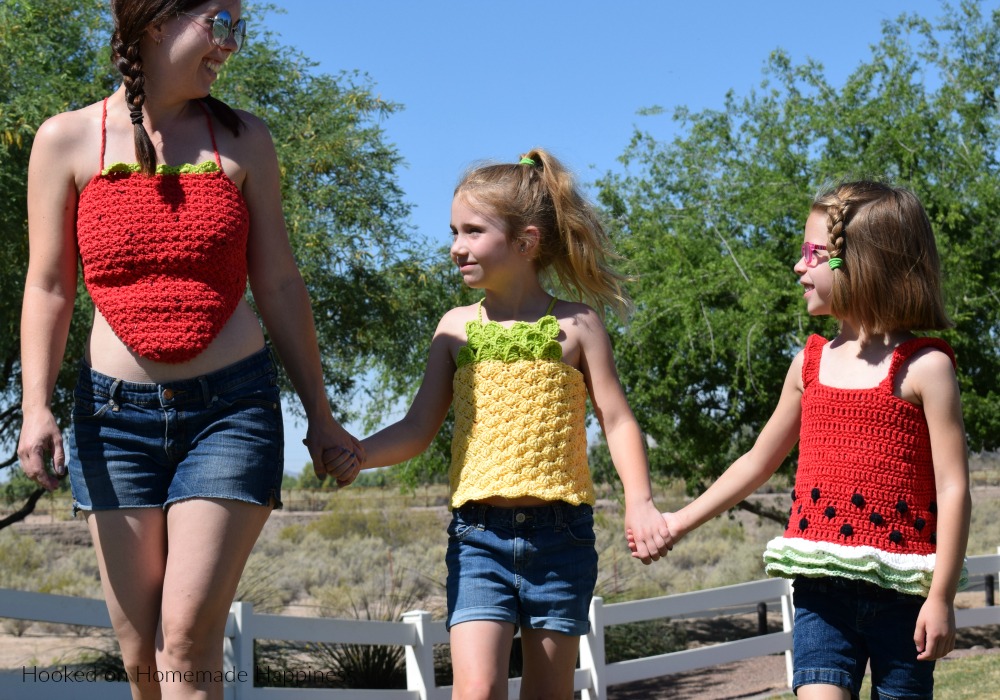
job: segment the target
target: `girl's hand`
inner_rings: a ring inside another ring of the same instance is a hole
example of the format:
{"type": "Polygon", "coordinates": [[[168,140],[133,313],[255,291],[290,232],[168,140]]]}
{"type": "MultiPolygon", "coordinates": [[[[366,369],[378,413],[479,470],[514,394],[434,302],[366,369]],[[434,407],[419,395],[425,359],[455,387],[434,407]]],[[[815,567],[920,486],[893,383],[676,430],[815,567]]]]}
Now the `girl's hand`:
{"type": "Polygon", "coordinates": [[[914,637],[918,660],[930,661],[944,657],[954,649],[956,629],[954,606],[938,598],[928,597],[922,606],[918,616],[914,637]]]}
{"type": "MultiPolygon", "coordinates": [[[[665,512],[660,515],[666,526],[668,535],[664,538],[666,550],[660,552],[661,557],[666,555],[681,538],[674,513],[665,512]]],[[[633,557],[642,559],[638,552],[638,547],[634,533],[631,529],[627,529],[627,541],[633,557]]],[[[647,560],[643,563],[649,563],[647,560]]]]}
{"type": "Polygon", "coordinates": [[[652,502],[648,501],[641,506],[630,508],[626,505],[626,538],[633,557],[641,560],[643,564],[647,565],[665,555],[672,547],[672,540],[670,531],[664,518],[656,509],[652,502]]]}
{"type": "Polygon", "coordinates": [[[351,484],[364,468],[366,456],[363,444],[356,437],[350,436],[353,443],[353,449],[347,452],[340,446],[324,449],[322,459],[328,470],[337,468],[337,465],[353,457],[357,464],[356,468],[337,478],[337,485],[342,488],[351,484]]]}
{"type": "Polygon", "coordinates": [[[350,434],[334,421],[317,431],[311,423],[303,442],[308,448],[313,461],[314,472],[320,480],[330,477],[336,479],[338,486],[347,486],[356,479],[364,459],[364,451],[357,439],[350,434]]]}

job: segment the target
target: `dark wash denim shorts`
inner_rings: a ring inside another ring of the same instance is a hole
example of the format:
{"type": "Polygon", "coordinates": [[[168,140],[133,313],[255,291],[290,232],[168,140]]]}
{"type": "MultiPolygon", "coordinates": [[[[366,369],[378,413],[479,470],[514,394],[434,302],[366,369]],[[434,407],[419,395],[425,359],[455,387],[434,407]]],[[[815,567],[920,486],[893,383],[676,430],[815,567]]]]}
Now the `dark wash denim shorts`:
{"type": "Polygon", "coordinates": [[[793,689],[810,684],[828,684],[846,688],[853,698],[858,698],[867,665],[871,665],[873,698],[918,700],[933,698],[933,673],[936,662],[918,660],[913,638],[917,619],[925,598],[884,588],[865,582],[836,577],[810,578],[795,578],[793,598],[795,609],[793,640],[793,689]]]}
{"type": "Polygon", "coordinates": [[[228,499],[281,508],[280,491],[283,467],[283,424],[276,370],[268,347],[229,366],[200,377],[161,384],[128,382],[103,375],[82,364],[76,388],[72,423],[67,440],[68,467],[74,502],[74,512],[156,507],[165,508],[177,501],[194,498],[228,499]]]}
{"type": "Polygon", "coordinates": [[[554,502],[543,506],[504,508],[469,502],[453,511],[453,518],[448,530],[447,568],[448,628],[463,622],[487,620],[513,623],[516,627],[549,630],[580,637],[589,632],[589,609],[597,579],[598,561],[592,506],[554,502]]]}

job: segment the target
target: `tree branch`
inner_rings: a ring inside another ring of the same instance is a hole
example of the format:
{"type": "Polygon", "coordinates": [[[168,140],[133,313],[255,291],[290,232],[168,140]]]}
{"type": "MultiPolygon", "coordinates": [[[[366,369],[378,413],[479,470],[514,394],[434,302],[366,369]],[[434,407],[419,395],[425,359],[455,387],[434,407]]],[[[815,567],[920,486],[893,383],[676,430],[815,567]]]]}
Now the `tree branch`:
{"type": "Polygon", "coordinates": [[[752,502],[744,499],[737,504],[738,508],[759,516],[776,522],[784,526],[788,520],[787,512],[768,507],[761,504],[752,502]]]}
{"type": "Polygon", "coordinates": [[[37,488],[29,497],[23,506],[16,512],[0,520],[0,530],[24,519],[33,512],[38,501],[47,491],[43,488],[37,488]]]}

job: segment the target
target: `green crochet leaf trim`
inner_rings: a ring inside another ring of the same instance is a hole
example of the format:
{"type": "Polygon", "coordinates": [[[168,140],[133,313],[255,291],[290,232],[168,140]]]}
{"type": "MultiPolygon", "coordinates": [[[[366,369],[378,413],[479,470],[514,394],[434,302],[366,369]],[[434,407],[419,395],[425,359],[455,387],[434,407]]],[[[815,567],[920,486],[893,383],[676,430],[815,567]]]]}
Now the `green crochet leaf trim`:
{"type": "Polygon", "coordinates": [[[562,347],[556,339],[560,331],[557,319],[551,315],[547,315],[532,323],[520,321],[514,323],[512,327],[505,327],[494,321],[483,323],[477,320],[466,322],[467,345],[460,349],[456,362],[459,367],[481,361],[500,361],[508,363],[525,360],[543,360],[560,361],[562,357],[562,347]]]}
{"type": "MultiPolygon", "coordinates": [[[[157,164],[156,169],[156,175],[202,174],[210,173],[219,171],[219,167],[216,162],[208,160],[198,164],[184,164],[177,166],[171,166],[163,164],[157,164]]],[[[122,175],[140,172],[140,165],[136,163],[130,163],[116,162],[106,167],[101,174],[106,175],[117,174],[122,175]]]]}
{"type": "MultiPolygon", "coordinates": [[[[765,573],[771,577],[794,578],[798,576],[832,576],[863,581],[903,593],[927,597],[933,577],[933,570],[895,568],[875,557],[847,558],[828,552],[803,552],[791,547],[769,548],[764,553],[765,573]]],[[[968,570],[964,565],[960,576],[959,589],[964,588],[968,582],[968,570]]]]}

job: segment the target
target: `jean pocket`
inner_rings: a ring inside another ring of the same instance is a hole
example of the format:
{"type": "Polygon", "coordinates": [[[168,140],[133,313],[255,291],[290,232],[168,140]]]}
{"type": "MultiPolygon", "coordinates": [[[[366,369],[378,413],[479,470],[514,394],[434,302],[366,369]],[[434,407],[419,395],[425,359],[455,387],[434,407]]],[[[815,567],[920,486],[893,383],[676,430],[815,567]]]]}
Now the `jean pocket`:
{"type": "Polygon", "coordinates": [[[574,546],[591,547],[595,546],[596,542],[596,535],[594,529],[594,520],[592,515],[588,515],[576,519],[566,524],[566,529],[567,535],[574,546]]]}
{"type": "Polygon", "coordinates": [[[226,410],[238,410],[248,408],[257,408],[280,413],[280,394],[277,386],[262,386],[258,384],[249,386],[240,391],[235,391],[213,397],[213,403],[226,410]]]}

